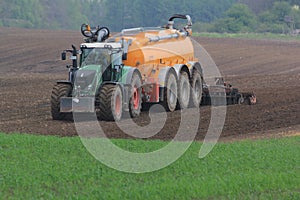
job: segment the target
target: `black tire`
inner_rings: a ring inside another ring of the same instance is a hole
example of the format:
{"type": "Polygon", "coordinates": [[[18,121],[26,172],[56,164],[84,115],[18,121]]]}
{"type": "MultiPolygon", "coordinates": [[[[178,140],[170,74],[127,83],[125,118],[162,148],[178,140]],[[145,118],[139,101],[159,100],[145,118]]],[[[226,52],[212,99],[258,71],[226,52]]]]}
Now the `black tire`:
{"type": "Polygon", "coordinates": [[[123,95],[120,86],[116,85],[104,85],[101,89],[99,95],[99,109],[98,118],[102,120],[109,121],[120,121],[122,116],[123,110],[123,95]]]}
{"type": "Polygon", "coordinates": [[[190,100],[191,94],[191,90],[189,76],[187,72],[183,71],[180,74],[178,86],[178,100],[177,109],[184,109],[188,108],[190,100]]]}
{"type": "Polygon", "coordinates": [[[60,99],[63,97],[71,97],[72,93],[72,86],[68,84],[61,83],[57,83],[53,88],[51,96],[51,109],[52,119],[55,120],[71,120],[72,118],[72,113],[64,113],[60,112],[60,99]]]}
{"type": "Polygon", "coordinates": [[[163,105],[168,112],[172,112],[176,110],[178,98],[178,87],[176,75],[174,71],[170,71],[167,75],[166,80],[166,84],[164,90],[164,100],[163,105]]]}
{"type": "Polygon", "coordinates": [[[210,95],[209,95],[205,97],[206,99],[207,105],[211,106],[212,104],[210,95]]]}
{"type": "Polygon", "coordinates": [[[129,95],[130,95],[129,105],[129,111],[131,118],[136,118],[140,116],[142,104],[142,80],[140,75],[138,72],[134,72],[131,82],[131,89],[129,95]]]}
{"type": "Polygon", "coordinates": [[[198,70],[194,70],[192,75],[191,82],[191,96],[190,103],[191,107],[199,107],[201,103],[202,97],[203,88],[202,87],[202,78],[200,72],[198,70]]]}
{"type": "Polygon", "coordinates": [[[206,106],[210,106],[211,104],[211,100],[210,95],[204,95],[202,98],[201,104],[199,105],[206,106]]]}
{"type": "Polygon", "coordinates": [[[247,105],[251,105],[251,102],[250,97],[246,97],[244,100],[244,103],[243,104],[247,105]]]}
{"type": "Polygon", "coordinates": [[[227,105],[233,105],[233,97],[230,95],[229,95],[226,97],[227,105]]]}
{"type": "Polygon", "coordinates": [[[232,90],[231,96],[232,94],[233,100],[233,104],[239,104],[239,97],[240,97],[238,89],[234,88],[232,90]]]}

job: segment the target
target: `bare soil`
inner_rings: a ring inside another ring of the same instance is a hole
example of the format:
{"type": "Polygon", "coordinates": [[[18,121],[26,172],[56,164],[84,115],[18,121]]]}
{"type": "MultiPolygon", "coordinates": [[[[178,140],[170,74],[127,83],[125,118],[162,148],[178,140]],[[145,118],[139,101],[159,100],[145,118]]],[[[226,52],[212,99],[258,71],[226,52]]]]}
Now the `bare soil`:
{"type": "MultiPolygon", "coordinates": [[[[223,140],[233,140],[239,138],[276,137],[283,135],[299,134],[300,130],[300,42],[265,40],[231,39],[216,39],[199,37],[195,38],[209,52],[228,82],[237,87],[242,91],[249,92],[254,91],[258,99],[258,104],[254,106],[240,105],[228,106],[226,122],[222,135],[223,140]]],[[[0,131],[10,133],[24,133],[65,136],[77,136],[73,122],[61,121],[52,121],[50,111],[50,95],[55,81],[67,78],[66,62],[60,61],[60,54],[62,50],[69,48],[71,44],[79,45],[82,41],[82,37],[79,32],[65,31],[31,30],[7,28],[0,28],[0,35],[0,131]]],[[[168,119],[162,131],[150,139],[171,140],[177,132],[180,119],[180,111],[168,114],[168,119]]],[[[201,107],[201,118],[200,125],[196,139],[201,140],[205,136],[210,120],[210,107],[201,107]]],[[[109,137],[116,138],[131,138],[119,129],[115,123],[109,122],[99,122],[109,137]]],[[[149,122],[148,112],[144,112],[140,118],[135,121],[139,124],[146,126],[149,122]]]]}

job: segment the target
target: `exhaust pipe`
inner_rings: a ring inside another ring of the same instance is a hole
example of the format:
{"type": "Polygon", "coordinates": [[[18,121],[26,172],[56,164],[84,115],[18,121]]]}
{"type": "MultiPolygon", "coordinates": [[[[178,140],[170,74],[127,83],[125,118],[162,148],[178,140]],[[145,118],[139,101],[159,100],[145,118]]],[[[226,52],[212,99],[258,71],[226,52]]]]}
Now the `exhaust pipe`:
{"type": "Polygon", "coordinates": [[[104,27],[100,28],[102,29],[99,29],[97,38],[97,42],[102,42],[106,40],[109,36],[110,32],[108,28],[104,27]]]}

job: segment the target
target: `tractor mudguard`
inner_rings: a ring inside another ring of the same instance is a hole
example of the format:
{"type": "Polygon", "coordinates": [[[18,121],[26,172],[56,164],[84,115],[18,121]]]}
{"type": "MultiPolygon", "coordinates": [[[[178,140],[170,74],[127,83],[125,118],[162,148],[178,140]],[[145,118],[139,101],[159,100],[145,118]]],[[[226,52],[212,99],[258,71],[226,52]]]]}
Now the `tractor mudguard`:
{"type": "Polygon", "coordinates": [[[105,81],[107,82],[103,82],[100,87],[100,89],[105,85],[117,85],[121,87],[121,90],[123,95],[126,94],[126,88],[127,88],[130,86],[122,83],[123,82],[119,82],[105,81]]]}
{"type": "Polygon", "coordinates": [[[161,87],[165,87],[166,79],[167,75],[170,71],[174,71],[175,75],[176,73],[176,78],[178,81],[178,77],[176,71],[173,67],[165,67],[161,69],[159,73],[158,79],[160,86],[161,87]]]}
{"type": "Polygon", "coordinates": [[[136,72],[140,74],[139,70],[136,68],[131,67],[127,66],[126,65],[123,69],[122,82],[122,83],[126,85],[130,85],[131,83],[132,77],[134,73],[135,72],[136,72]]]}
{"type": "Polygon", "coordinates": [[[173,67],[165,67],[161,69],[159,73],[158,79],[159,83],[159,99],[160,101],[164,101],[164,88],[167,81],[166,79],[169,72],[173,71],[175,73],[177,81],[178,79],[178,77],[176,71],[173,67]]]}
{"type": "Polygon", "coordinates": [[[61,84],[59,83],[71,85],[73,88],[73,83],[67,80],[60,80],[55,82],[58,84],[61,84]]]}
{"type": "Polygon", "coordinates": [[[190,74],[192,74],[194,70],[198,70],[200,73],[203,79],[203,70],[201,64],[198,62],[188,62],[186,66],[189,68],[190,74]]]}
{"type": "Polygon", "coordinates": [[[185,71],[188,72],[189,77],[191,77],[191,74],[189,68],[188,69],[187,65],[183,64],[176,64],[178,65],[174,65],[173,67],[175,70],[178,78],[179,76],[180,78],[180,74],[183,69],[185,71]]]}
{"type": "Polygon", "coordinates": [[[101,84],[99,88],[100,88],[101,91],[101,88],[105,85],[116,85],[120,86],[122,92],[123,98],[123,110],[128,111],[129,94],[129,89],[130,85],[129,84],[125,84],[122,82],[118,82],[106,81],[101,84]]]}

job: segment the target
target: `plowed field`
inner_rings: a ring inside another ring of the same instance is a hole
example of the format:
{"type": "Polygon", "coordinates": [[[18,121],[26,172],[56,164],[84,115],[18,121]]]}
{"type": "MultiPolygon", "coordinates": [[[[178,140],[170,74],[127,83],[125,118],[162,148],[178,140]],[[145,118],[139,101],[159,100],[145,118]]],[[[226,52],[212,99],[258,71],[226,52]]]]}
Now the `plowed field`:
{"type": "MultiPolygon", "coordinates": [[[[246,92],[254,91],[258,99],[258,104],[254,106],[238,105],[228,106],[225,126],[222,134],[222,138],[256,137],[262,135],[278,136],[282,133],[293,133],[300,132],[300,42],[265,40],[227,39],[200,38],[195,38],[209,52],[228,82],[246,92]]],[[[31,30],[4,28],[0,28],[0,35],[0,132],[15,132],[67,136],[73,136],[77,135],[73,122],[59,121],[52,121],[50,113],[50,97],[52,88],[56,80],[67,79],[66,63],[60,60],[60,53],[72,44],[79,45],[82,41],[82,37],[79,32],[64,31],[31,30]]],[[[180,121],[180,112],[168,113],[168,119],[163,130],[152,138],[167,140],[172,139],[177,132],[178,126],[173,125],[180,121]]],[[[203,139],[210,121],[210,107],[201,107],[201,122],[196,139],[203,139]]],[[[109,137],[120,138],[131,138],[119,129],[114,122],[99,122],[109,137]]],[[[143,125],[150,121],[146,111],[136,122],[143,125]]]]}

